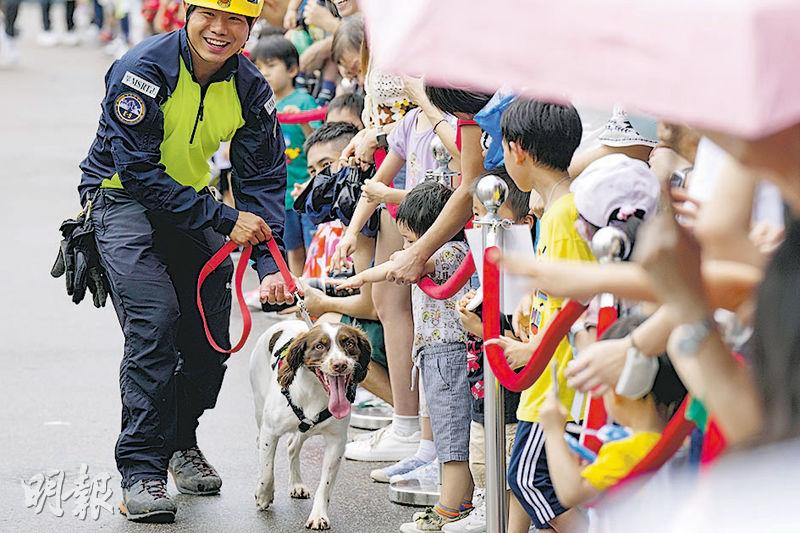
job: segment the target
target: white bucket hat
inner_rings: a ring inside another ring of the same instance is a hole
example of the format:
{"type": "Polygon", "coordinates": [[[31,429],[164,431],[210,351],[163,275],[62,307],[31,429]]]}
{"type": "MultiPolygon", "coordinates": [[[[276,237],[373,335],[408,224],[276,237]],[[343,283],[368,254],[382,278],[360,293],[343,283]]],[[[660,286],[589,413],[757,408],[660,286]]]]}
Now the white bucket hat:
{"type": "Polygon", "coordinates": [[[575,205],[581,216],[596,227],[607,227],[611,214],[618,209],[622,220],[639,210],[644,211],[648,217],[655,212],[660,192],[660,186],[657,178],[645,162],[621,154],[612,154],[593,161],[572,183],[570,189],[574,194],[575,205]]]}

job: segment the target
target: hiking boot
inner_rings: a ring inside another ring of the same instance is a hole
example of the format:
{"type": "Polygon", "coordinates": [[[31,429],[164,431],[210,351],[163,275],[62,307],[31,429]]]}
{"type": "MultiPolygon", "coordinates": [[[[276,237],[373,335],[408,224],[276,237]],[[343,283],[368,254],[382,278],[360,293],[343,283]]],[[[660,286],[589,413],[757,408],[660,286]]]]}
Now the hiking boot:
{"type": "Polygon", "coordinates": [[[213,466],[208,463],[200,449],[195,446],[184,450],[175,452],[169,462],[169,470],[179,491],[184,494],[201,495],[211,495],[219,493],[222,481],[213,466]]]}
{"type": "Polygon", "coordinates": [[[177,507],[175,503],[169,496],[166,489],[166,481],[161,479],[139,480],[128,488],[123,490],[123,500],[119,506],[121,513],[126,516],[128,520],[136,522],[157,523],[170,523],[174,522],[177,507]]]}

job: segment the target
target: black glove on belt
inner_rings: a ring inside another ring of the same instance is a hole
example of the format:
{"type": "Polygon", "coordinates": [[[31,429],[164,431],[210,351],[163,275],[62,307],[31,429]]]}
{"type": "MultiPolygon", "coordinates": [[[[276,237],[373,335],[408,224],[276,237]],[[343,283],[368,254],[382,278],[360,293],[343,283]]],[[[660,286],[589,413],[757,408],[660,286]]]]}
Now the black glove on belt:
{"type": "Polygon", "coordinates": [[[60,227],[62,238],[56,260],[51,270],[51,275],[56,278],[66,274],[66,287],[67,293],[76,305],[84,299],[87,287],[92,294],[94,306],[99,308],[105,305],[109,291],[109,283],[101,264],[94,237],[94,229],[91,219],[92,200],[89,200],[85,209],[74,219],[68,219],[63,222],[60,227]]]}

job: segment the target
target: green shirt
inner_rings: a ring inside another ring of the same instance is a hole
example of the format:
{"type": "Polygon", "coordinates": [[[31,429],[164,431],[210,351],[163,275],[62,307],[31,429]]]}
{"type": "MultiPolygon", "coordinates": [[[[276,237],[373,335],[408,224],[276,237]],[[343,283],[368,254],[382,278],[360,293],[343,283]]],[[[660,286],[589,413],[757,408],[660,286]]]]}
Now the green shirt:
{"type": "Polygon", "coordinates": [[[694,423],[703,432],[707,431],[709,416],[704,404],[696,398],[692,398],[687,408],[685,416],[686,419],[694,423]]]}
{"type": "MultiPolygon", "coordinates": [[[[303,183],[309,179],[307,171],[307,162],[303,147],[306,138],[301,126],[296,124],[280,125],[284,135],[286,147],[285,151],[287,163],[287,184],[285,200],[285,210],[293,210],[294,199],[290,196],[295,184],[303,183]]],[[[313,109],[318,107],[313,97],[303,90],[295,89],[292,93],[276,102],[276,107],[279,112],[288,106],[294,106],[303,111],[313,109]]],[[[311,122],[312,127],[319,127],[320,122],[311,122]]]]}

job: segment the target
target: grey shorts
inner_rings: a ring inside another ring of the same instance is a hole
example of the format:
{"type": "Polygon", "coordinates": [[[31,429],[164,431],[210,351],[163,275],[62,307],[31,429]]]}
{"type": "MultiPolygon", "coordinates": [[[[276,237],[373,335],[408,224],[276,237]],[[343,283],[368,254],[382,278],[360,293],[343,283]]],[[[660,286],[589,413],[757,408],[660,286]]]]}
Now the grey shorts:
{"type": "Polygon", "coordinates": [[[422,348],[419,353],[423,385],[438,459],[442,463],[453,461],[468,461],[469,457],[470,413],[471,399],[467,375],[467,352],[464,343],[434,345],[422,348]]]}

